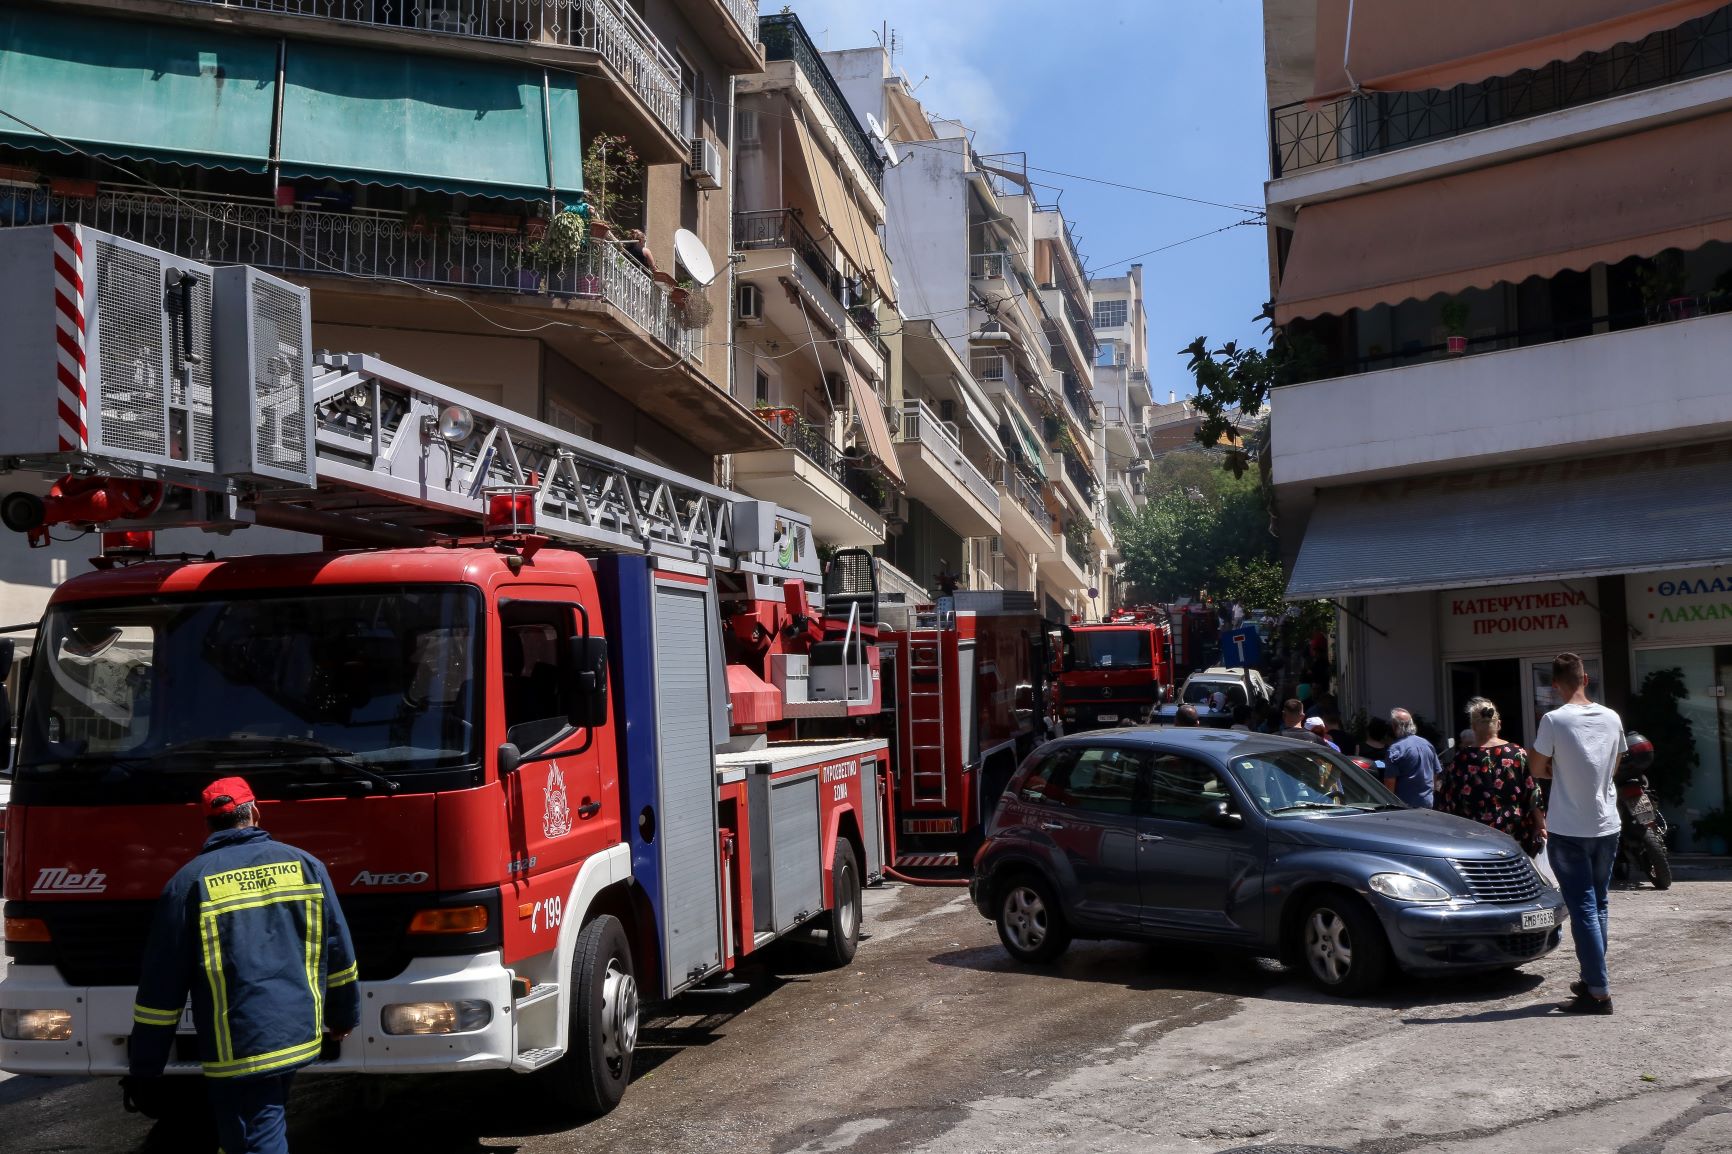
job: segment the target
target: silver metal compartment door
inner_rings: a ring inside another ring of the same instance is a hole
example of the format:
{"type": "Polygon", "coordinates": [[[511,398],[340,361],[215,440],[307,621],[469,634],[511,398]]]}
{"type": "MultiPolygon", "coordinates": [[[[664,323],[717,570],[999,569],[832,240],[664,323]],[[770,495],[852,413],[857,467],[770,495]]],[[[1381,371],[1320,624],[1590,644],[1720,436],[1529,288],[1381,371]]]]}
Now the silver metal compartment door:
{"type": "Polygon", "coordinates": [[[814,772],[791,780],[771,782],[770,801],[771,821],[774,925],[777,932],[785,932],[806,916],[817,913],[823,905],[820,852],[818,775],[814,772]]]}
{"type": "Polygon", "coordinates": [[[863,829],[862,833],[867,861],[862,863],[863,877],[867,879],[879,877],[883,870],[881,831],[881,806],[880,785],[885,769],[883,762],[874,756],[862,759],[860,773],[863,829]]]}
{"type": "Polygon", "coordinates": [[[666,987],[670,992],[690,984],[721,965],[721,942],[716,783],[709,710],[692,706],[709,700],[710,656],[706,647],[707,594],[703,587],[657,583],[654,594],[656,705],[661,829],[663,938],[666,987]]]}

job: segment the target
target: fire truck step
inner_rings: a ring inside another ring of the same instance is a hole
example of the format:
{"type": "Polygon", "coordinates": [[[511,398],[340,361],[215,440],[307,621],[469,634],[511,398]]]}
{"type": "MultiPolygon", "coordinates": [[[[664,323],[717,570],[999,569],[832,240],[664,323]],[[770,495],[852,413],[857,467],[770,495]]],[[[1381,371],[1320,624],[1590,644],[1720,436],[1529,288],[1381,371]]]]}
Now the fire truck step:
{"type": "Polygon", "coordinates": [[[953,852],[945,853],[917,854],[899,854],[896,859],[897,869],[912,868],[941,868],[957,866],[959,861],[958,853],[953,852]]]}
{"type": "Polygon", "coordinates": [[[557,1047],[544,1047],[530,1049],[519,1052],[518,1061],[525,1067],[531,1071],[540,1069],[553,1063],[563,1056],[563,1050],[557,1047]]]}
{"type": "Polygon", "coordinates": [[[541,983],[532,987],[528,993],[514,1002],[515,1010],[520,1011],[544,1001],[556,998],[559,988],[558,983],[541,983]]]}
{"type": "Polygon", "coordinates": [[[716,979],[711,982],[693,987],[684,992],[686,996],[730,996],[746,992],[752,988],[749,982],[730,979],[716,979]]]}

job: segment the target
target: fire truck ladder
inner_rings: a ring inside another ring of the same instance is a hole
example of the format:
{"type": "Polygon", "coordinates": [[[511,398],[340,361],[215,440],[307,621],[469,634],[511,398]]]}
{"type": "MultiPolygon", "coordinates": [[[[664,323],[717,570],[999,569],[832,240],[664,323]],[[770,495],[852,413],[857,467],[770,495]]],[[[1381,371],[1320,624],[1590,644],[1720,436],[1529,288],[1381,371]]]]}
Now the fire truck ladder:
{"type": "Polygon", "coordinates": [[[301,510],[310,529],[320,515],[433,537],[473,535],[486,514],[490,498],[503,492],[533,494],[534,531],[566,544],[613,552],[642,552],[710,567],[816,579],[817,562],[805,517],[745,500],[740,495],[621,453],[471,396],[365,354],[325,355],[314,366],[317,488],[261,492],[255,499],[262,523],[284,523],[283,511],[301,510]],[[736,519],[744,513],[760,523],[742,526],[736,519]],[[766,515],[776,522],[773,535],[761,521],[766,515]]]}
{"type": "Polygon", "coordinates": [[[908,729],[913,799],[918,802],[946,803],[947,798],[947,779],[945,761],[948,734],[945,719],[946,690],[943,655],[944,630],[928,615],[920,615],[908,635],[907,658],[909,689],[908,729]]]}

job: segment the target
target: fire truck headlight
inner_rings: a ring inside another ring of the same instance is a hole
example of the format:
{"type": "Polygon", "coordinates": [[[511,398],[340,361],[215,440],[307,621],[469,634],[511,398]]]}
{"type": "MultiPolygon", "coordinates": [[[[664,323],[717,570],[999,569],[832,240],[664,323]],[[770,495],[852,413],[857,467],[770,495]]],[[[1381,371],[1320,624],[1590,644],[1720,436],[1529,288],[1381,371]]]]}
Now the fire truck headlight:
{"type": "Polygon", "coordinates": [[[392,1035],[422,1035],[464,1033],[482,1029],[490,1023],[492,1016],[492,1004],[483,1000],[464,1000],[391,1004],[384,1007],[381,1017],[383,1032],[392,1035]]]}
{"type": "Polygon", "coordinates": [[[58,1042],[70,1040],[73,1034],[73,1018],[70,1010],[58,1009],[0,1009],[0,1036],[13,1040],[58,1042]]]}

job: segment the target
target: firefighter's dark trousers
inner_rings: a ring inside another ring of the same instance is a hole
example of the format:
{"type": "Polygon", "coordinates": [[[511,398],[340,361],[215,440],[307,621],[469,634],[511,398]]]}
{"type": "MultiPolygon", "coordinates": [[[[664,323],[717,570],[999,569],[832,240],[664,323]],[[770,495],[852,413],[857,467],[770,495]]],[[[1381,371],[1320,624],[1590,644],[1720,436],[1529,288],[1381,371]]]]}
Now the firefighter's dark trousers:
{"type": "Polygon", "coordinates": [[[222,1154],[288,1154],[286,1131],[286,1109],[293,1071],[279,1075],[267,1075],[243,1079],[205,1079],[222,1154]]]}

